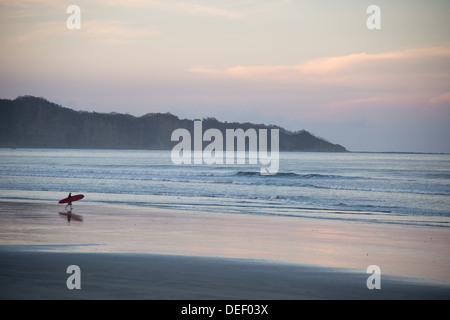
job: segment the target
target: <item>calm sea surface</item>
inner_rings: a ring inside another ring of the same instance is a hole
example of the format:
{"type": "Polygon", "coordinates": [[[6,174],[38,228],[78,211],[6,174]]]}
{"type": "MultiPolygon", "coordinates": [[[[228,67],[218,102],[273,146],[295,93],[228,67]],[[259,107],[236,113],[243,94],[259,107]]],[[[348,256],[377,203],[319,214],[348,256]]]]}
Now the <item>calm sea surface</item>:
{"type": "Polygon", "coordinates": [[[293,217],[306,217],[360,221],[450,227],[450,155],[420,154],[322,153],[280,153],[279,172],[275,175],[261,175],[259,165],[176,165],[172,163],[169,151],[88,150],[46,149],[0,149],[0,199],[39,200],[55,203],[69,194],[85,194],[84,202],[97,202],[149,207],[171,208],[211,212],[221,214],[281,215],[293,217]]]}

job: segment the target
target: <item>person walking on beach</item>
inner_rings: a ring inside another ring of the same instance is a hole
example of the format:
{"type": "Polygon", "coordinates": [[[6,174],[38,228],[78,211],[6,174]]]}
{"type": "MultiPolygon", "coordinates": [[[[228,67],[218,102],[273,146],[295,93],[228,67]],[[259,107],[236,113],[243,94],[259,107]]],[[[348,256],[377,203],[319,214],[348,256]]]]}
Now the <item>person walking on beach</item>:
{"type": "Polygon", "coordinates": [[[69,199],[69,201],[65,207],[65,210],[69,213],[71,213],[72,209],[72,199],[71,199],[72,197],[70,192],[68,197],[69,199]],[[67,210],[68,207],[70,207],[70,210],[67,210]]]}

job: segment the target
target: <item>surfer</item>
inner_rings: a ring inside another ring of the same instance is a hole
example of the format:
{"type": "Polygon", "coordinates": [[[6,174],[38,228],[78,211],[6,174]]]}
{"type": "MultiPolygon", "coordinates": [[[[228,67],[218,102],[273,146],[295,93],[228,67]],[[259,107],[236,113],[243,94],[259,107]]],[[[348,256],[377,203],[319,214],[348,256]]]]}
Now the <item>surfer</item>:
{"type": "Polygon", "coordinates": [[[68,197],[69,201],[65,207],[65,209],[68,213],[71,213],[72,209],[72,197],[70,192],[68,197]],[[67,207],[70,207],[70,209],[71,210],[67,211],[67,207]]]}

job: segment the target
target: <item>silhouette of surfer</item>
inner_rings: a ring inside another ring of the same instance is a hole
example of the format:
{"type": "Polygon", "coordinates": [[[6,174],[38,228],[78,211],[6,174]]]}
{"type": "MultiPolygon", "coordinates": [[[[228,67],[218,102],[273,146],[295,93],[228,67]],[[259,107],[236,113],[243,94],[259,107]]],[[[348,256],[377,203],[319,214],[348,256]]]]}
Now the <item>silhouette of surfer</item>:
{"type": "Polygon", "coordinates": [[[72,211],[72,197],[70,192],[68,197],[69,199],[69,201],[65,207],[65,210],[70,214],[72,211]],[[67,210],[67,207],[70,207],[70,210],[67,210]]]}

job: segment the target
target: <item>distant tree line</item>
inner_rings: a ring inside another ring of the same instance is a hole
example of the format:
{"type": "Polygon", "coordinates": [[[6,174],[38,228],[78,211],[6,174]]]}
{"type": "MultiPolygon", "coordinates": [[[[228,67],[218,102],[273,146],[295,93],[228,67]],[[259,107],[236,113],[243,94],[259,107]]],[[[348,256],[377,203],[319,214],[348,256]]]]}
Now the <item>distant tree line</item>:
{"type": "MultiPolygon", "coordinates": [[[[170,150],[177,142],[171,141],[171,133],[178,128],[184,128],[192,132],[193,128],[193,120],[181,119],[169,113],[151,113],[138,117],[126,114],[77,111],[57,105],[43,98],[30,96],[23,96],[12,100],[0,99],[0,147],[19,148],[77,148],[170,150]]],[[[226,129],[280,129],[279,145],[280,151],[347,152],[344,147],[313,135],[307,131],[303,130],[292,132],[276,126],[250,123],[221,122],[214,118],[204,118],[202,122],[204,131],[210,128],[220,129],[224,134],[226,129]]]]}

